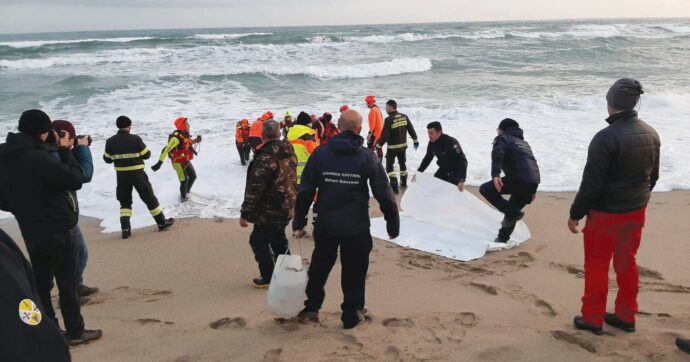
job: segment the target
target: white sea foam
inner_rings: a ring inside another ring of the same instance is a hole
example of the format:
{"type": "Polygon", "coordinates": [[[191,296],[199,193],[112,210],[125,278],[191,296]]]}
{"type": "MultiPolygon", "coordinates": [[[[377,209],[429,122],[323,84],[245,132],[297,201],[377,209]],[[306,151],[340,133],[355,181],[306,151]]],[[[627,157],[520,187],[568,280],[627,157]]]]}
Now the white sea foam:
{"type": "Polygon", "coordinates": [[[192,37],[193,38],[205,40],[214,40],[233,39],[237,39],[252,36],[262,36],[273,35],[273,33],[260,33],[249,33],[227,34],[197,34],[192,37]]]}
{"type": "Polygon", "coordinates": [[[120,37],[116,38],[95,38],[85,39],[63,40],[32,40],[20,41],[0,42],[0,46],[6,46],[14,48],[23,48],[38,47],[46,45],[67,44],[73,44],[91,42],[100,42],[123,43],[145,40],[149,40],[156,39],[153,37],[120,37]]]}

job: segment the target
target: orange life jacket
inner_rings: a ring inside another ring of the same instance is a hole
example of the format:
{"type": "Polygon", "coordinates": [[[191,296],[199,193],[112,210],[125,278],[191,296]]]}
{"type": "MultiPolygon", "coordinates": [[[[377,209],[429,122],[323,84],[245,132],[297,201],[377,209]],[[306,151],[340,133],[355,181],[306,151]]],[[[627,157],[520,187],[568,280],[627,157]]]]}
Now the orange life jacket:
{"type": "Polygon", "coordinates": [[[250,127],[243,128],[241,124],[238,124],[236,128],[236,133],[235,135],[237,144],[238,143],[243,143],[247,141],[250,135],[250,127]]]}
{"type": "Polygon", "coordinates": [[[261,120],[256,120],[252,125],[250,129],[250,132],[249,137],[263,138],[262,137],[263,121],[261,120]]]}
{"type": "Polygon", "coordinates": [[[194,156],[192,146],[194,142],[186,131],[178,130],[169,136],[169,140],[174,137],[178,138],[179,143],[177,147],[170,152],[170,158],[173,163],[179,163],[188,162],[192,160],[194,156]]]}

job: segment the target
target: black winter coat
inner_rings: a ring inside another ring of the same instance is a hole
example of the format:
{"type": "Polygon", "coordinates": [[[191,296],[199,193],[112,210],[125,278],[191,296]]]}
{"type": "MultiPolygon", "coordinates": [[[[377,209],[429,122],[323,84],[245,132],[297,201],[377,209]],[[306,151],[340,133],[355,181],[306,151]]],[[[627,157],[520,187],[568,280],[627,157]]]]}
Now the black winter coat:
{"type": "Polygon", "coordinates": [[[660,142],[659,136],[653,128],[638,118],[637,112],[631,110],[615,114],[607,119],[609,126],[596,134],[589,146],[588,157],[579,191],[570,210],[571,219],[580,220],[591,210],[615,214],[631,212],[646,207],[659,176],[660,142]]]}
{"type": "Polygon", "coordinates": [[[327,145],[318,147],[311,156],[306,164],[298,191],[293,230],[303,229],[307,223],[307,214],[318,189],[318,197],[315,207],[316,220],[315,227],[336,235],[349,236],[369,231],[370,226],[369,209],[369,185],[374,197],[379,203],[387,224],[388,234],[392,237],[398,237],[400,224],[397,203],[385,171],[373,152],[363,147],[364,139],[350,130],[333,137],[327,145]]]}
{"type": "Polygon", "coordinates": [[[463,182],[466,180],[468,162],[464,153],[457,139],[443,133],[436,141],[428,143],[426,154],[417,170],[423,173],[430,164],[434,157],[436,157],[439,170],[448,174],[454,174],[457,179],[454,183],[463,182]]]}
{"type": "Polygon", "coordinates": [[[31,251],[41,251],[49,253],[59,246],[44,244],[46,237],[64,232],[74,227],[78,223],[77,205],[72,193],[81,188],[83,181],[82,169],[70,150],[61,148],[58,152],[59,158],[50,153],[55,151],[46,143],[37,138],[20,133],[9,133],[5,144],[0,144],[0,208],[13,213],[18,222],[27,247],[31,251]]]}
{"type": "Polygon", "coordinates": [[[502,135],[495,138],[493,145],[492,156],[492,168],[491,173],[492,177],[500,177],[501,171],[504,172],[506,179],[513,181],[517,181],[536,184],[540,184],[540,174],[538,165],[530,146],[524,139],[523,130],[517,127],[506,129],[502,135]]]}

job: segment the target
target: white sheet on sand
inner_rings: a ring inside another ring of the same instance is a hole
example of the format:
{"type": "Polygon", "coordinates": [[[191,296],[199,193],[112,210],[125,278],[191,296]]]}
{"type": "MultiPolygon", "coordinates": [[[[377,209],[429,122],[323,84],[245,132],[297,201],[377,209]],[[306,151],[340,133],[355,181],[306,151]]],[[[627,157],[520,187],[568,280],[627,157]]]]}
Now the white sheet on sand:
{"type": "Polygon", "coordinates": [[[373,236],[406,247],[461,261],[468,261],[480,258],[488,251],[508,249],[527,241],[531,236],[527,225],[520,220],[508,244],[493,243],[497,235],[503,215],[479,199],[469,192],[458,192],[456,186],[425,174],[417,174],[416,182],[410,184],[401,201],[400,234],[396,239],[390,240],[386,231],[386,224],[383,218],[372,219],[371,231],[373,236]]]}

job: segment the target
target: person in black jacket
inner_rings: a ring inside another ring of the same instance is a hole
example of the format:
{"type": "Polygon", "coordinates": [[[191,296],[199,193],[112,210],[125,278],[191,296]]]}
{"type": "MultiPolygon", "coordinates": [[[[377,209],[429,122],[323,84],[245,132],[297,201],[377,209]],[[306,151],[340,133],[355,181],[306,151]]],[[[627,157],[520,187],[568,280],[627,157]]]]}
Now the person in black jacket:
{"type": "Polygon", "coordinates": [[[127,240],[131,235],[130,219],[132,214],[132,192],[134,188],[148,208],[155,220],[160,231],[165,230],[174,224],[174,219],[166,219],[160,207],[145,170],[144,160],[150,158],[151,152],[138,135],[131,134],[131,120],[125,116],[119,116],[116,121],[119,132],[107,140],[103,157],[105,163],[114,164],[117,177],[117,198],[121,206],[120,215],[122,238],[127,240]]]}
{"type": "Polygon", "coordinates": [[[491,171],[492,181],[483,184],[480,188],[480,192],[488,202],[505,215],[504,219],[495,242],[502,243],[507,243],[517,223],[525,215],[521,210],[534,199],[540,180],[539,168],[530,146],[524,139],[523,132],[516,121],[508,118],[501,121],[497,130],[498,136],[494,139],[492,154],[492,167],[491,171]],[[501,195],[511,195],[508,201],[501,195]],[[506,175],[501,178],[501,170],[506,175]]]}
{"type": "Polygon", "coordinates": [[[309,278],[306,293],[308,298],[304,309],[298,317],[302,320],[318,321],[318,313],[325,297],[324,287],[340,248],[342,268],[342,286],[344,297],[341,320],[345,329],[353,328],[364,319],[365,284],[372,244],[369,214],[369,184],[374,197],[379,203],[387,224],[389,237],[394,238],[399,235],[399,222],[398,207],[384,170],[377,157],[372,151],[363,147],[364,140],[359,134],[362,128],[362,116],[352,109],[343,113],[338,123],[341,133],[333,138],[327,144],[316,149],[309,159],[303,173],[298,192],[293,223],[293,230],[296,237],[304,237],[308,211],[318,189],[318,199],[315,206],[316,219],[314,229],[315,245],[308,274],[309,278]]]}
{"type": "Polygon", "coordinates": [[[45,315],[57,324],[57,320],[51,299],[54,277],[57,282],[59,294],[59,302],[68,341],[74,345],[100,338],[103,332],[99,330],[85,330],[80,306],[78,286],[78,247],[74,232],[78,219],[76,203],[70,193],[82,187],[83,179],[81,167],[69,149],[71,142],[68,134],[60,138],[51,128],[51,121],[47,114],[39,110],[28,110],[21,115],[18,128],[20,133],[9,133],[5,144],[0,144],[0,206],[3,210],[12,212],[18,222],[31,262],[38,294],[45,309],[45,315]],[[51,133],[56,143],[51,144],[46,141],[51,133]],[[51,154],[57,146],[59,158],[51,154]]]}
{"type": "Polygon", "coordinates": [[[398,176],[394,169],[395,160],[397,159],[400,167],[400,188],[407,188],[407,178],[408,174],[406,164],[407,136],[408,132],[413,141],[415,151],[419,148],[419,142],[413,125],[408,116],[397,111],[397,102],[391,99],[386,104],[386,110],[389,116],[385,120],[381,136],[376,147],[380,149],[388,142],[386,157],[386,170],[388,174],[393,191],[397,194],[399,193],[398,182],[398,176]]]}
{"type": "Polygon", "coordinates": [[[69,349],[56,324],[50,318],[46,318],[46,311],[41,303],[34,281],[31,267],[14,241],[0,228],[0,284],[2,288],[0,295],[0,355],[0,361],[46,361],[67,362],[71,361],[69,349]]]}
{"type": "Polygon", "coordinates": [[[629,332],[635,331],[635,316],[638,310],[637,297],[639,286],[639,276],[635,258],[641,241],[641,234],[645,221],[646,207],[659,176],[660,140],[655,130],[639,118],[635,108],[644,92],[641,83],[632,79],[624,78],[617,81],[609,90],[606,96],[609,116],[607,120],[609,126],[598,132],[591,141],[580,187],[570,210],[568,227],[572,233],[578,233],[579,220],[587,216],[584,232],[585,268],[585,290],[582,299],[582,315],[574,318],[574,327],[601,335],[604,322],[613,327],[629,332]],[[615,313],[606,313],[609,273],[612,258],[619,291],[615,303],[615,313]]]}
{"type": "Polygon", "coordinates": [[[465,183],[468,163],[464,153],[458,141],[454,138],[444,134],[440,122],[432,122],[427,125],[428,134],[430,139],[425,156],[417,172],[423,173],[430,164],[434,157],[437,157],[437,165],[440,167],[434,175],[435,177],[458,186],[458,191],[463,192],[465,183]]]}

